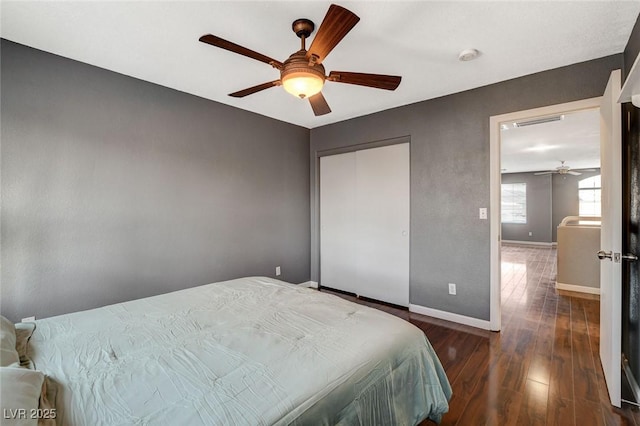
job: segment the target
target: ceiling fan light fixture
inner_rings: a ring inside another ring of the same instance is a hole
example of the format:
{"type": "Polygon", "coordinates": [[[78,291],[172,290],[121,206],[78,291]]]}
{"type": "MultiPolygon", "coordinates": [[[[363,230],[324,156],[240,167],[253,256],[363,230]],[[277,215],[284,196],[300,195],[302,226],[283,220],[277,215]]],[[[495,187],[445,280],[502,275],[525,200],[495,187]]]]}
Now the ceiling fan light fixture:
{"type": "Polygon", "coordinates": [[[282,76],[281,80],[283,86],[286,91],[294,96],[302,99],[310,97],[320,92],[324,84],[324,78],[314,73],[302,71],[295,72],[292,72],[282,76]]]}

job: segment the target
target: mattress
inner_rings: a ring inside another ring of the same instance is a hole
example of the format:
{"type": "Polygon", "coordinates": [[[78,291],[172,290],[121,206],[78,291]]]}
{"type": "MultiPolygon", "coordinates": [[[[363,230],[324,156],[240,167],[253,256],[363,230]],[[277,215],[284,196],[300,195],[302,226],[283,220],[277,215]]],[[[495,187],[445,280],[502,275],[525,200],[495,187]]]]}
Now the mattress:
{"type": "Polygon", "coordinates": [[[36,328],[29,343],[29,354],[36,368],[47,374],[56,392],[57,423],[73,425],[176,424],[193,425],[376,424],[411,425],[428,417],[436,421],[447,411],[451,390],[444,371],[424,333],[406,321],[375,309],[355,304],[335,296],[264,277],[251,277],[211,284],[147,298],[36,321],[36,328]]]}

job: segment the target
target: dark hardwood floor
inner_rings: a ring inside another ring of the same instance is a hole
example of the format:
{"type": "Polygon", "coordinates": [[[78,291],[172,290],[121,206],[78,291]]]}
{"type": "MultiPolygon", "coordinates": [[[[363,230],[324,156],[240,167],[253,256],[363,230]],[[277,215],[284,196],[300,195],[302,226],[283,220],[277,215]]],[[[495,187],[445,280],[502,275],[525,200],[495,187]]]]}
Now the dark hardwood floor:
{"type": "MultiPolygon", "coordinates": [[[[629,425],[640,426],[640,413],[637,408],[625,404],[621,410],[610,405],[598,352],[599,336],[599,302],[596,296],[585,297],[575,293],[558,292],[555,288],[556,252],[554,248],[540,248],[505,246],[502,253],[502,330],[499,334],[412,313],[405,310],[342,294],[336,294],[354,301],[386,311],[409,321],[423,330],[434,347],[446,371],[453,390],[449,411],[443,418],[442,425],[573,425],[577,426],[606,425],[629,425]]],[[[424,425],[433,424],[425,420],[424,425]]]]}

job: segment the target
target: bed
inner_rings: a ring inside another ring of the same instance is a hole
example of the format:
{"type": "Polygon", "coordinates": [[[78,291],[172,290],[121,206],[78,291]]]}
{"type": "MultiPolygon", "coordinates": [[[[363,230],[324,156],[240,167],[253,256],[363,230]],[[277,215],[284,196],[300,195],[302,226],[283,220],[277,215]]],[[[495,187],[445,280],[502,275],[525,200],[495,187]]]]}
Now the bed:
{"type": "Polygon", "coordinates": [[[423,332],[406,321],[375,309],[355,304],[335,296],[264,277],[252,277],[210,284],[166,294],[36,321],[36,327],[29,341],[28,352],[35,368],[48,376],[48,388],[54,395],[58,424],[84,425],[163,424],[206,425],[257,425],[314,424],[413,425],[427,418],[438,422],[447,410],[451,389],[439,360],[423,332]]]}

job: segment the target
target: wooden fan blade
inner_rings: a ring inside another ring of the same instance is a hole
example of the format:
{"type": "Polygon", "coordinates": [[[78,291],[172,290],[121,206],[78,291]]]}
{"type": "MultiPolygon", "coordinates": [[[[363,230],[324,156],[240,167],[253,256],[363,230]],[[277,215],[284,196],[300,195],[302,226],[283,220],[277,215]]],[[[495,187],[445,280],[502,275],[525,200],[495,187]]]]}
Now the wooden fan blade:
{"type": "Polygon", "coordinates": [[[247,96],[272,87],[281,85],[280,80],[276,80],[274,81],[265,83],[258,85],[239,91],[229,94],[229,96],[240,98],[247,96]]]}
{"type": "Polygon", "coordinates": [[[284,66],[281,62],[267,56],[241,46],[231,42],[210,34],[200,37],[199,41],[248,57],[271,65],[279,69],[284,66]]]}
{"type": "Polygon", "coordinates": [[[567,171],[567,175],[568,174],[576,176],[581,175],[582,173],[574,171],[567,171]]]}
{"type": "Polygon", "coordinates": [[[327,79],[331,81],[343,83],[352,84],[370,87],[388,90],[395,90],[401,82],[401,77],[399,76],[382,75],[374,74],[359,73],[336,71],[331,71],[327,79]]]}
{"type": "Polygon", "coordinates": [[[317,32],[307,53],[307,59],[311,59],[315,55],[317,63],[321,63],[325,58],[333,49],[359,21],[359,17],[350,11],[338,5],[332,4],[324,18],[317,32]]]}
{"type": "Polygon", "coordinates": [[[310,97],[309,100],[315,116],[325,115],[331,112],[331,110],[326,100],[321,92],[317,93],[317,94],[310,97]]]}

